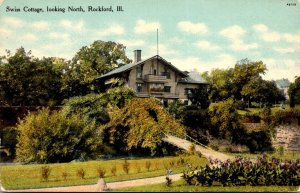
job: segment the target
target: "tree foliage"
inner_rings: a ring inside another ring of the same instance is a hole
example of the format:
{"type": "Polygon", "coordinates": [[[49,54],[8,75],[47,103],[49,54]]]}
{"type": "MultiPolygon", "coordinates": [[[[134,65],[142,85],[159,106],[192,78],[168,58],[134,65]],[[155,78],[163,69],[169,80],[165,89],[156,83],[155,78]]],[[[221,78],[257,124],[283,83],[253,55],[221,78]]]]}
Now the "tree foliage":
{"type": "Polygon", "coordinates": [[[62,90],[66,91],[71,96],[85,95],[91,92],[96,90],[93,84],[95,79],[95,78],[112,70],[123,65],[132,62],[127,57],[125,53],[125,46],[121,44],[109,41],[107,42],[98,40],[87,46],[83,46],[76,54],[73,58],[70,65],[70,69],[68,69],[63,77],[63,85],[62,90]]]}
{"type": "Polygon", "coordinates": [[[297,77],[294,82],[295,83],[290,84],[288,91],[289,96],[290,100],[290,107],[295,107],[295,103],[300,104],[300,77],[297,77]]]}
{"type": "Polygon", "coordinates": [[[20,106],[43,105],[54,105],[60,103],[62,96],[60,92],[61,85],[62,67],[55,64],[56,58],[41,58],[43,59],[36,58],[31,55],[31,51],[27,52],[23,47],[17,49],[15,54],[13,54],[9,51],[2,58],[0,66],[0,102],[4,105],[16,105],[20,106]]]}
{"type": "Polygon", "coordinates": [[[169,133],[175,133],[179,136],[183,136],[185,131],[184,127],[179,124],[176,120],[165,111],[161,103],[157,99],[151,98],[135,98],[127,102],[124,108],[111,107],[111,109],[109,112],[111,120],[106,126],[106,131],[107,129],[109,139],[111,144],[119,145],[118,142],[124,142],[125,148],[126,146],[126,151],[139,147],[142,148],[150,148],[153,154],[158,145],[162,143],[161,138],[162,132],[169,133]]]}
{"type": "Polygon", "coordinates": [[[61,111],[57,111],[50,113],[49,109],[43,108],[35,114],[29,113],[17,126],[19,133],[16,153],[18,161],[29,163],[33,162],[40,163],[67,162],[76,159],[85,159],[94,158],[98,155],[104,153],[105,147],[102,142],[102,132],[97,127],[95,121],[87,120],[87,118],[78,114],[67,117],[61,111]]]}

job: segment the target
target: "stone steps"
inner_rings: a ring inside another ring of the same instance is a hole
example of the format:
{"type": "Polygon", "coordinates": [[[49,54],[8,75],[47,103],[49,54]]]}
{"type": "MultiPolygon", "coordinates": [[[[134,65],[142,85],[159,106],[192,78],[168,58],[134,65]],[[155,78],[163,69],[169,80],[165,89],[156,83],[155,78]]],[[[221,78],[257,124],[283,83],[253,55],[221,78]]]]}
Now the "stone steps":
{"type": "Polygon", "coordinates": [[[277,148],[281,146],[284,147],[285,150],[289,150],[298,151],[300,150],[300,127],[297,125],[282,125],[275,128],[276,132],[275,138],[272,141],[274,147],[277,148]]]}

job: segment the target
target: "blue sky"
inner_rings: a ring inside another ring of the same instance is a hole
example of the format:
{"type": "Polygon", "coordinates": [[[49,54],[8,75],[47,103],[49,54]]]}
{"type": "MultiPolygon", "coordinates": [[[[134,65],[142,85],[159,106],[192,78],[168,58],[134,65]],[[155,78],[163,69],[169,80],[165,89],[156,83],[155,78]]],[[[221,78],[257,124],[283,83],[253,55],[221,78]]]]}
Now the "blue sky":
{"type": "Polygon", "coordinates": [[[142,49],[142,59],[156,55],[156,29],[159,29],[159,54],[181,70],[191,70],[195,69],[200,72],[209,71],[214,68],[224,68],[233,67],[236,61],[245,58],[252,60],[262,60],[267,66],[268,70],[264,77],[266,79],[274,79],[287,78],[291,81],[300,74],[300,0],[146,0],[48,0],[28,0],[24,1],[16,0],[0,0],[2,4],[0,8],[0,55],[4,54],[6,49],[13,51],[22,46],[27,50],[32,50],[32,54],[37,57],[50,56],[56,56],[71,59],[82,46],[87,46],[96,40],[113,41],[125,44],[127,56],[133,59],[133,50],[142,49]],[[86,12],[46,12],[46,6],[65,8],[82,6],[86,12]],[[87,6],[113,6],[114,12],[87,12],[87,6]],[[23,11],[24,6],[31,8],[41,8],[45,11],[41,13],[23,11]],[[20,12],[7,12],[7,7],[13,8],[20,8],[20,12]],[[122,5],[124,12],[116,12],[116,5],[122,5]],[[297,6],[287,6],[288,2],[297,6]]]}

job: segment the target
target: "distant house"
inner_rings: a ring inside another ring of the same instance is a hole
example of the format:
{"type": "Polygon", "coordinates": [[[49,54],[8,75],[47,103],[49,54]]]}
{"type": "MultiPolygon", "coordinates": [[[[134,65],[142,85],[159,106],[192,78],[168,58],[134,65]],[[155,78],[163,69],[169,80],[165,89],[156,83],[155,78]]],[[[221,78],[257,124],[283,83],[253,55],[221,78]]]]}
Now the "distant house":
{"type": "Polygon", "coordinates": [[[111,83],[112,78],[120,78],[125,81],[125,85],[131,88],[136,91],[138,97],[144,98],[152,96],[161,100],[166,107],[169,102],[176,100],[180,100],[186,104],[192,104],[188,97],[191,93],[193,89],[206,89],[207,84],[201,77],[197,77],[193,75],[193,77],[189,76],[188,72],[184,72],[180,70],[160,56],[156,55],[147,59],[143,60],[141,58],[141,50],[134,50],[134,59],[133,63],[122,66],[101,76],[97,78],[98,82],[106,85],[111,83]]]}
{"type": "Polygon", "coordinates": [[[275,81],[277,87],[283,92],[285,97],[287,98],[285,99],[289,99],[288,93],[288,89],[291,83],[289,83],[291,82],[287,79],[282,78],[284,79],[279,79],[275,81]]]}

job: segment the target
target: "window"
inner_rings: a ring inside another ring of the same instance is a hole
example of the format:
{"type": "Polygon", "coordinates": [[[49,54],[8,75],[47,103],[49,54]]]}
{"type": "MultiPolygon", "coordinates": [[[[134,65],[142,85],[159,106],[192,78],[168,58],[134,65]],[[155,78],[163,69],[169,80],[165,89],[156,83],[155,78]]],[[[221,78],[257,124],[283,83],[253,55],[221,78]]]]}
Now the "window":
{"type": "Polygon", "coordinates": [[[166,92],[170,93],[171,89],[171,86],[164,86],[164,92],[166,92]]]}
{"type": "Polygon", "coordinates": [[[142,79],[142,68],[139,64],[136,68],[136,78],[140,79],[141,77],[142,79]]]}
{"type": "Polygon", "coordinates": [[[164,70],[166,72],[163,72],[163,76],[166,76],[167,79],[171,79],[171,74],[169,69],[165,67],[164,70]]]}
{"type": "Polygon", "coordinates": [[[185,88],[185,93],[183,94],[187,95],[191,95],[192,93],[192,89],[188,88],[185,88]]]}
{"type": "Polygon", "coordinates": [[[137,86],[137,92],[142,92],[142,84],[138,83],[137,86]]]}
{"type": "Polygon", "coordinates": [[[152,74],[156,75],[156,69],[154,69],[154,73],[152,74]]]}
{"type": "Polygon", "coordinates": [[[163,105],[164,107],[168,107],[168,100],[167,99],[163,99],[163,105]]]}

